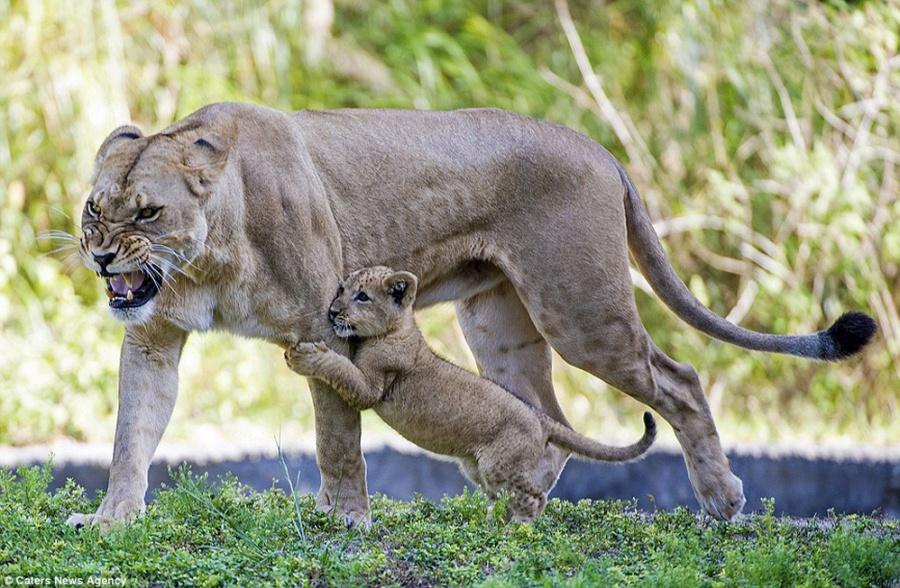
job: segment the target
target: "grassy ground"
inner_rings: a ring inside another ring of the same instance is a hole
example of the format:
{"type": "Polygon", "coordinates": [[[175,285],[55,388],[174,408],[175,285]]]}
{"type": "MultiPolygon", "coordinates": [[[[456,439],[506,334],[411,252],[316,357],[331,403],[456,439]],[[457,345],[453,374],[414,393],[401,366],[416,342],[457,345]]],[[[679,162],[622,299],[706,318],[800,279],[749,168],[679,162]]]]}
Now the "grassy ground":
{"type": "Polygon", "coordinates": [[[434,504],[425,500],[402,503],[378,497],[373,501],[373,525],[369,532],[347,531],[335,520],[314,511],[312,496],[291,497],[280,491],[252,492],[231,479],[215,486],[182,470],[174,487],[160,491],[143,518],[102,538],[95,529],[72,530],[62,523],[71,511],[90,511],[97,504],[72,483],[55,493],[49,493],[50,467],[0,472],[0,581],[6,585],[36,578],[80,578],[86,583],[125,581],[127,585],[255,585],[509,585],[792,586],[896,586],[900,579],[900,522],[856,515],[801,521],[774,517],[770,512],[729,524],[708,520],[683,509],[672,512],[641,513],[627,502],[551,502],[544,516],[532,526],[503,525],[500,520],[501,505],[490,514],[482,494],[467,494],[434,504]]]}

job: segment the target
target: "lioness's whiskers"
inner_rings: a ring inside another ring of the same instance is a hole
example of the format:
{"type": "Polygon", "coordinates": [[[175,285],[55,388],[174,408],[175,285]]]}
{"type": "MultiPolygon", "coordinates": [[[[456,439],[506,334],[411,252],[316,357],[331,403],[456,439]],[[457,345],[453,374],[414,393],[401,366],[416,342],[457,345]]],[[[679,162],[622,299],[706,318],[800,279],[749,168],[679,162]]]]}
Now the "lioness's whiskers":
{"type": "Polygon", "coordinates": [[[162,267],[169,272],[176,272],[187,277],[190,277],[182,268],[168,260],[154,253],[150,253],[149,257],[153,262],[162,267]]]}
{"type": "Polygon", "coordinates": [[[70,250],[77,249],[79,245],[76,243],[70,243],[63,245],[43,254],[45,256],[52,256],[58,253],[70,250]]]}
{"type": "Polygon", "coordinates": [[[179,261],[197,270],[203,272],[195,264],[184,255],[167,246],[160,244],[150,244],[150,252],[160,253],[170,255],[177,259],[179,261]]]}
{"type": "Polygon", "coordinates": [[[76,269],[82,267],[80,253],[76,251],[72,251],[60,260],[66,273],[70,273],[76,269]]]}
{"type": "Polygon", "coordinates": [[[156,265],[160,267],[163,271],[161,278],[164,283],[172,279],[171,276],[171,272],[176,271],[182,273],[181,270],[168,261],[152,254],[150,254],[149,259],[156,265]]]}
{"type": "Polygon", "coordinates": [[[57,240],[75,242],[79,241],[80,239],[74,235],[65,231],[59,230],[49,230],[38,233],[36,237],[39,240],[57,240]]]}
{"type": "Polygon", "coordinates": [[[171,264],[167,264],[164,268],[166,271],[163,273],[162,278],[163,283],[169,287],[174,293],[174,288],[171,284],[175,282],[175,279],[172,272],[174,271],[186,275],[181,269],[171,264]]]}
{"type": "Polygon", "coordinates": [[[150,277],[158,291],[161,289],[161,285],[166,285],[176,296],[177,292],[171,284],[169,279],[167,279],[167,274],[161,275],[162,284],[157,280],[157,276],[151,265],[147,263],[140,263],[139,265],[144,273],[150,277]]]}
{"type": "Polygon", "coordinates": [[[53,205],[49,207],[49,209],[62,215],[67,219],[71,221],[73,220],[70,214],[68,213],[62,208],[59,206],[53,205]]]}

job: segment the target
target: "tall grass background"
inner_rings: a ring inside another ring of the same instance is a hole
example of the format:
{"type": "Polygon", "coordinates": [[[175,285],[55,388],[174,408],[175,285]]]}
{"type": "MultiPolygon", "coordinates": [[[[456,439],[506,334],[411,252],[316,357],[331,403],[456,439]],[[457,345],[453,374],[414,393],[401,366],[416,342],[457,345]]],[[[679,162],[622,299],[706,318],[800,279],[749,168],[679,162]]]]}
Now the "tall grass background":
{"type": "MultiPolygon", "coordinates": [[[[101,286],[93,275],[37,237],[45,230],[76,231],[96,149],[109,130],[131,120],[150,133],[212,101],[252,101],[284,109],[387,107],[431,109],[489,106],[509,109],[572,127],[603,144],[624,161],[636,182],[676,268],[694,293],[714,311],[745,327],[781,333],[804,333],[824,328],[845,309],[863,309],[877,318],[880,334],[863,356],[835,366],[746,351],[711,340],[683,324],[660,304],[637,273],[635,290],[642,318],[655,341],[672,356],[697,367],[726,444],[753,442],[899,443],[900,365],[900,207],[898,185],[900,106],[900,2],[727,1],[712,0],[525,2],[499,0],[273,1],[0,1],[0,443],[23,444],[65,439],[108,441],[114,432],[117,364],[122,328],[107,315],[101,286]]],[[[220,334],[203,334],[190,338],[181,367],[181,394],[167,439],[196,442],[298,436],[312,431],[312,410],[305,383],[286,369],[277,348],[220,334]]],[[[556,360],[554,379],[567,414],[579,430],[609,439],[631,439],[639,430],[640,405],[586,374],[556,360]]],[[[420,323],[436,350],[455,361],[474,367],[449,304],[421,312],[420,323]]],[[[364,430],[384,429],[369,415],[364,430]]]]}

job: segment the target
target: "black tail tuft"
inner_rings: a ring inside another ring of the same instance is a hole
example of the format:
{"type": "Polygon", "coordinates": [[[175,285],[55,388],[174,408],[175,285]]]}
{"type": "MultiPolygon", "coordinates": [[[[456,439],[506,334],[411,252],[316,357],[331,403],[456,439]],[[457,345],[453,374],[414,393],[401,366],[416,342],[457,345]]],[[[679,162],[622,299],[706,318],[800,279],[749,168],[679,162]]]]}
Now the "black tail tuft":
{"type": "Polygon", "coordinates": [[[643,420],[646,431],[650,434],[655,434],[656,430],[656,424],[655,420],[650,412],[644,412],[643,416],[643,420]]]}
{"type": "Polygon", "coordinates": [[[861,312],[852,311],[845,313],[838,318],[830,328],[820,334],[823,339],[823,359],[835,361],[848,357],[858,352],[869,343],[877,330],[877,325],[872,318],[861,312]]]}

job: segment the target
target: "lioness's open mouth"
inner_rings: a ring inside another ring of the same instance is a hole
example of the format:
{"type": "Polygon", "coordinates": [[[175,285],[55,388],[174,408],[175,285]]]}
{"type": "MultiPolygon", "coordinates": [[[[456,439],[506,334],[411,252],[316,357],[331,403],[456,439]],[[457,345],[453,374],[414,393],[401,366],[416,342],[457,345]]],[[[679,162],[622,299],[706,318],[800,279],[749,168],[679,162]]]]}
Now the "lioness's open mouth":
{"type": "Polygon", "coordinates": [[[107,290],[107,295],[109,299],[109,306],[116,309],[140,307],[153,298],[159,291],[158,286],[162,278],[161,271],[154,266],[149,266],[145,272],[140,270],[116,274],[106,278],[107,290]]]}

